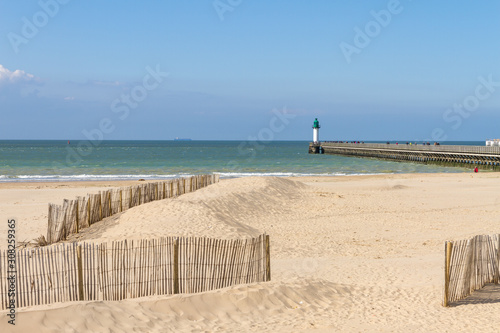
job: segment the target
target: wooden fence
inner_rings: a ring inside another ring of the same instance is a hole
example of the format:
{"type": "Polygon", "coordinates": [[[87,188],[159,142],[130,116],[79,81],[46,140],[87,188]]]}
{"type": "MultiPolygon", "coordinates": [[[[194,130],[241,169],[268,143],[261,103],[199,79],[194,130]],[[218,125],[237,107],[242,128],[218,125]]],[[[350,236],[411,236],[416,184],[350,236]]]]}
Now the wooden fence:
{"type": "Polygon", "coordinates": [[[445,242],[445,275],[444,298],[443,305],[447,306],[451,303],[465,298],[470,295],[473,291],[483,288],[488,283],[499,284],[500,235],[479,235],[470,239],[451,242],[452,241],[445,242]]]}
{"type": "Polygon", "coordinates": [[[9,300],[15,298],[16,307],[21,307],[69,301],[88,300],[117,300],[154,295],[165,295],[200,292],[217,289],[239,284],[267,281],[271,280],[269,236],[264,234],[256,238],[237,240],[223,240],[204,238],[168,238],[95,244],[91,243],[65,243],[30,249],[17,250],[15,254],[6,250],[0,252],[0,311],[9,308],[9,300]],[[15,272],[15,283],[10,283],[11,272],[15,272]],[[9,292],[15,292],[15,297],[9,296],[9,292]],[[8,266],[13,264],[12,258],[16,258],[13,266],[8,266]]]}
{"type": "Polygon", "coordinates": [[[161,182],[149,183],[123,188],[112,189],[94,194],[89,194],[85,197],[78,197],[74,200],[64,200],[63,205],[49,204],[48,217],[47,243],[50,244],[63,240],[70,234],[77,233],[82,229],[88,227],[94,223],[98,222],[105,218],[124,211],[130,208],[149,202],[174,197],[186,193],[191,192],[219,181],[219,175],[199,175],[188,178],[182,178],[161,182]]]}

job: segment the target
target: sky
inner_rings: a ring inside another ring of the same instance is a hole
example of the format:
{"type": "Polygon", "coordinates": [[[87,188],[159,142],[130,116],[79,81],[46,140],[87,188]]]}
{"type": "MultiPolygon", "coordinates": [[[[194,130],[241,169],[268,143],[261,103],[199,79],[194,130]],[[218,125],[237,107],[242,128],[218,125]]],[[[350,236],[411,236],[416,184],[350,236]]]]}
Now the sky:
{"type": "Polygon", "coordinates": [[[500,137],[500,42],[500,1],[355,0],[202,0],[192,1],[156,0],[132,1],[62,0],[18,1],[0,0],[0,139],[170,140],[176,137],[206,140],[312,140],[312,123],[316,117],[320,122],[320,140],[481,140],[500,137]]]}

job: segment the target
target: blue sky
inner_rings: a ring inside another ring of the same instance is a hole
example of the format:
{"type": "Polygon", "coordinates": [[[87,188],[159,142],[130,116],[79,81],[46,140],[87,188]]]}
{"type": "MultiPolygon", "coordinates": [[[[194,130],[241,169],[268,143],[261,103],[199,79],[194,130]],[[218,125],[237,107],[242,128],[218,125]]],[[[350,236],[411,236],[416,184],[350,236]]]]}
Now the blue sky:
{"type": "Polygon", "coordinates": [[[398,0],[382,1],[217,0],[189,1],[114,1],[43,0],[39,1],[0,1],[0,139],[86,139],[91,132],[106,139],[171,139],[175,137],[214,140],[245,140],[253,136],[278,140],[312,140],[312,121],[318,117],[322,126],[320,140],[477,140],[500,137],[500,79],[499,60],[500,2],[398,0]],[[288,120],[276,127],[277,113],[286,113],[288,120]]]}

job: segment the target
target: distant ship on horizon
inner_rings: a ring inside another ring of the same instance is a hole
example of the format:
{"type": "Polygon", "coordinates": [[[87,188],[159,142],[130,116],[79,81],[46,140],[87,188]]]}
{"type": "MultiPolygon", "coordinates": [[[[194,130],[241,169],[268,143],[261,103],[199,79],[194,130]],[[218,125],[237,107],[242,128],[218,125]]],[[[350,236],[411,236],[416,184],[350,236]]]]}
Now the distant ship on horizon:
{"type": "Polygon", "coordinates": [[[177,137],[173,139],[175,140],[173,141],[190,141],[193,139],[189,138],[181,138],[177,137]]]}

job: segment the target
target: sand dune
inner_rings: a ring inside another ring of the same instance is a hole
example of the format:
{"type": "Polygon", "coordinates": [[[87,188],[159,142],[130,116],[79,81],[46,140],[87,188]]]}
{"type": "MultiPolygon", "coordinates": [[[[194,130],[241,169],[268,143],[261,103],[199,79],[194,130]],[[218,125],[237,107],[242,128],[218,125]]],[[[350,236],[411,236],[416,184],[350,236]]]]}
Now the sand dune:
{"type": "MultiPolygon", "coordinates": [[[[271,236],[272,282],[238,286],[200,294],[151,297],[113,302],[91,302],[65,303],[23,309],[19,309],[16,330],[0,319],[0,332],[198,332],[233,331],[254,332],[431,332],[464,331],[497,332],[499,325],[500,300],[494,295],[482,301],[464,303],[448,309],[441,306],[443,275],[443,246],[445,240],[500,232],[498,218],[500,211],[500,175],[493,173],[479,174],[401,175],[287,179],[277,178],[245,178],[226,180],[207,188],[172,199],[142,205],[97,224],[78,235],[79,239],[98,241],[176,235],[183,236],[192,235],[225,238],[250,237],[265,231],[271,236]]],[[[40,203],[31,203],[27,198],[38,198],[33,189],[18,189],[27,195],[16,198],[24,208],[16,213],[20,222],[24,215],[37,216],[40,203]]],[[[35,235],[46,226],[46,220],[34,220],[33,225],[24,229],[35,235]]],[[[66,189],[49,188],[42,191],[48,197],[61,196],[66,189]]],[[[88,189],[75,187],[69,190],[86,194],[88,189]]],[[[0,198],[12,190],[0,188],[0,198]]]]}
{"type": "Polygon", "coordinates": [[[80,234],[70,238],[70,241],[77,240],[89,240],[110,241],[120,239],[139,239],[147,237],[176,236],[202,236],[226,239],[241,238],[258,236],[267,230],[260,224],[256,225],[257,221],[261,221],[263,216],[273,216],[291,210],[287,205],[283,205],[284,198],[288,201],[303,199],[306,195],[303,190],[306,186],[300,183],[289,180],[276,178],[242,178],[235,181],[228,181],[171,199],[147,203],[106,219],[85,230],[80,234]]]}

